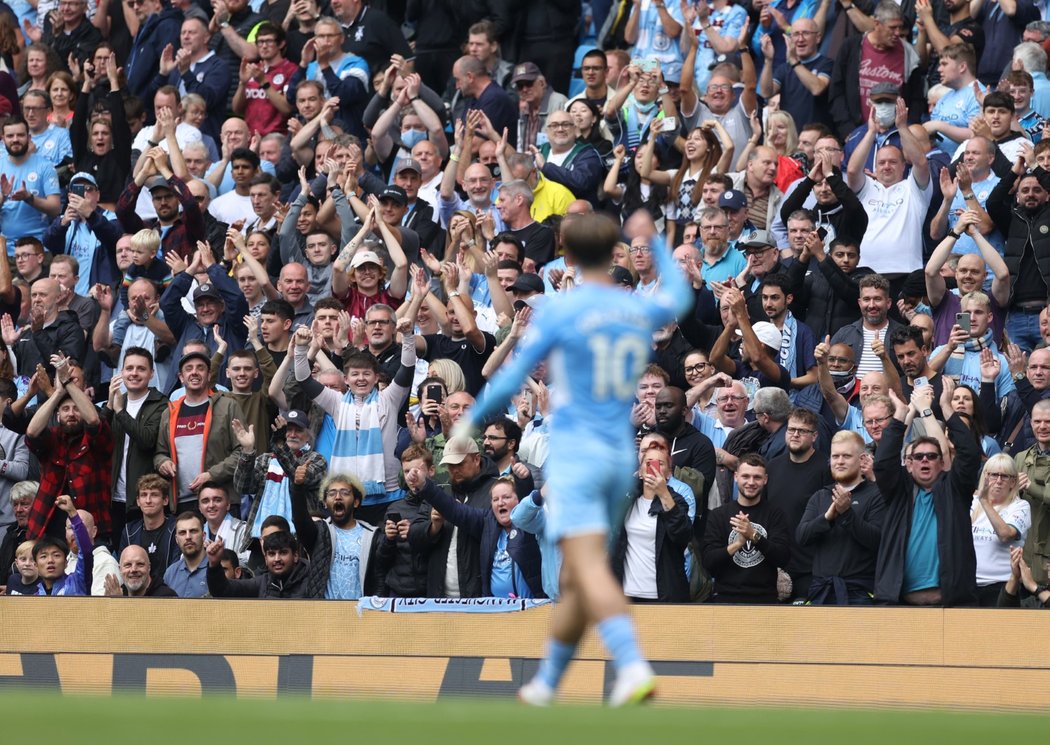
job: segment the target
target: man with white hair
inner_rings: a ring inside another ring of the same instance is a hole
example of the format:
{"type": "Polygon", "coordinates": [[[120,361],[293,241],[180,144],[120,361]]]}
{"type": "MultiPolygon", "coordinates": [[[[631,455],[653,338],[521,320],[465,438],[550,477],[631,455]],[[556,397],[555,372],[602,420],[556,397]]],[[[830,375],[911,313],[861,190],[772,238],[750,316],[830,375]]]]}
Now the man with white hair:
{"type": "Polygon", "coordinates": [[[521,242],[525,249],[525,257],[535,263],[537,270],[554,258],[554,233],[546,226],[533,220],[530,211],[533,199],[532,189],[524,180],[516,179],[502,184],[499,192],[498,211],[507,228],[507,232],[521,242]]]}

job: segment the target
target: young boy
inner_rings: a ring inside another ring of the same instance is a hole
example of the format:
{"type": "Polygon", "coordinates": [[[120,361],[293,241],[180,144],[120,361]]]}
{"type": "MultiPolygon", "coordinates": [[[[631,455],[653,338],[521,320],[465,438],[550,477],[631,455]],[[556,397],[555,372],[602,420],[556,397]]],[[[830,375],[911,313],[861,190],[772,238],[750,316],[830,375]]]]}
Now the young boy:
{"type": "Polygon", "coordinates": [[[1031,107],[1031,101],[1034,89],[1034,82],[1031,74],[1023,70],[1013,70],[1006,77],[1000,89],[1007,91],[1014,101],[1016,117],[1021,128],[1031,139],[1033,143],[1038,144],[1042,138],[1045,119],[1031,107]]]}
{"type": "Polygon", "coordinates": [[[641,211],[628,220],[624,229],[629,239],[646,241],[658,266],[660,281],[652,295],[628,294],[614,284],[608,270],[621,228],[606,216],[588,215],[574,219],[565,232],[565,250],[582,275],[582,282],[570,293],[559,293],[538,310],[516,357],[490,381],[488,388],[455,429],[452,439],[460,439],[503,408],[542,359],[554,356],[560,364],[551,365],[552,389],[565,392],[550,404],[550,454],[547,461],[550,513],[547,530],[559,543],[563,554],[561,600],[555,607],[547,655],[534,679],[519,691],[519,699],[534,706],[552,703],[559,683],[587,626],[593,622],[613,658],[618,675],[609,700],[613,706],[639,702],[651,696],[655,686],[652,669],[641,655],[623,592],[610,568],[607,550],[609,530],[619,529],[616,508],[633,479],[634,440],[629,418],[637,382],[648,362],[653,332],[687,311],[693,299],[690,289],[647,214],[641,211]],[[571,415],[565,408],[572,401],[571,415]]]}
{"type": "Polygon", "coordinates": [[[160,233],[153,229],[143,229],[134,234],[131,241],[131,264],[125,271],[120,290],[120,297],[123,307],[129,309],[129,313],[139,311],[130,307],[128,303],[128,291],[131,285],[136,279],[145,278],[154,282],[159,296],[172,280],[171,272],[166,263],[157,256],[161,241],[160,233]]]}
{"type": "Polygon", "coordinates": [[[39,588],[39,574],[33,556],[34,541],[25,541],[17,547],[15,555],[15,564],[16,572],[9,576],[6,595],[37,595],[39,588]]]}

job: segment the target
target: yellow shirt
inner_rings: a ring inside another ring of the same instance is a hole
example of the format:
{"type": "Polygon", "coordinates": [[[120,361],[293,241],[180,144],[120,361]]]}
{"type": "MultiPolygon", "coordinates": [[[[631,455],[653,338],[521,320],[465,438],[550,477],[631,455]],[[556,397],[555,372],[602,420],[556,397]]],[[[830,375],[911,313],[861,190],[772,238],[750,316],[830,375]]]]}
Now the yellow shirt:
{"type": "Polygon", "coordinates": [[[538,182],[533,191],[533,202],[530,210],[531,218],[537,222],[542,222],[551,214],[564,215],[570,205],[575,199],[574,194],[566,187],[558,183],[548,180],[540,173],[538,182]]]}

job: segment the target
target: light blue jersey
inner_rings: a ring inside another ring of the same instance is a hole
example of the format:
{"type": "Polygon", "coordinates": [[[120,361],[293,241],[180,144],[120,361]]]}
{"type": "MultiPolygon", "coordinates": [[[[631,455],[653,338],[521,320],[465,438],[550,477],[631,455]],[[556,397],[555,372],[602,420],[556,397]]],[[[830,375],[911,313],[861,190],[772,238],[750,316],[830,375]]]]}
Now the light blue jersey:
{"type": "MultiPolygon", "coordinates": [[[[60,192],[57,174],[53,166],[40,154],[31,154],[20,164],[15,164],[6,158],[0,164],[0,174],[8,177],[16,190],[24,186],[33,195],[39,197],[47,197],[60,192]]],[[[0,214],[0,230],[8,239],[8,255],[14,255],[14,239],[29,236],[42,239],[50,218],[25,202],[8,199],[3,204],[0,214]]]]}
{"type": "Polygon", "coordinates": [[[31,134],[32,141],[36,146],[36,152],[41,155],[56,168],[64,159],[73,157],[69,130],[52,124],[40,134],[31,134]]]}
{"type": "Polygon", "coordinates": [[[610,500],[622,501],[636,462],[629,414],[635,399],[635,386],[650,358],[653,331],[688,311],[692,301],[692,291],[660,238],[653,238],[653,251],[662,281],[650,296],[628,293],[616,285],[588,283],[554,297],[537,312],[514,359],[493,378],[468,416],[475,426],[503,408],[538,362],[547,358],[550,381],[550,455],[545,465],[552,491],[550,524],[554,535],[561,538],[568,531],[591,532],[609,530],[608,510],[603,521],[596,507],[573,519],[566,507],[566,498],[578,502],[610,500]]]}

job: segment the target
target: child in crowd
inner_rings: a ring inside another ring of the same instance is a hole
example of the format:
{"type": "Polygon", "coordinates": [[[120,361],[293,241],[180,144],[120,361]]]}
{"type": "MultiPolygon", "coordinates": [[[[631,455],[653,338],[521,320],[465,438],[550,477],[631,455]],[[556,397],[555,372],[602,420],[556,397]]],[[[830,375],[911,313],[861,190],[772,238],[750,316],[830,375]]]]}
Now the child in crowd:
{"type": "Polygon", "coordinates": [[[24,541],[17,547],[15,555],[15,567],[18,574],[13,574],[8,578],[7,595],[38,595],[38,570],[32,555],[34,541],[24,541]]]}
{"type": "Polygon", "coordinates": [[[128,306],[128,293],[130,286],[136,279],[145,278],[152,280],[157,286],[158,295],[162,293],[171,282],[172,277],[166,262],[158,255],[161,239],[159,232],[153,229],[143,229],[133,235],[131,243],[131,264],[126,270],[121,284],[120,295],[123,307],[128,308],[130,313],[141,312],[128,306]]]}

